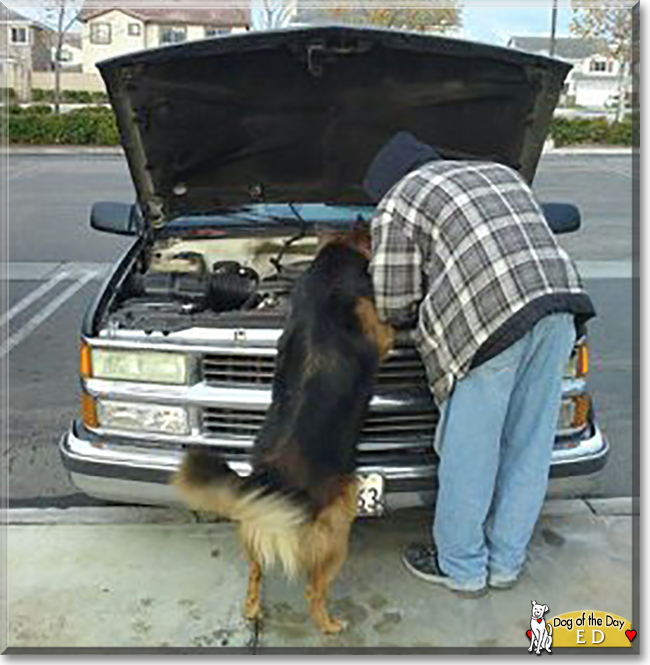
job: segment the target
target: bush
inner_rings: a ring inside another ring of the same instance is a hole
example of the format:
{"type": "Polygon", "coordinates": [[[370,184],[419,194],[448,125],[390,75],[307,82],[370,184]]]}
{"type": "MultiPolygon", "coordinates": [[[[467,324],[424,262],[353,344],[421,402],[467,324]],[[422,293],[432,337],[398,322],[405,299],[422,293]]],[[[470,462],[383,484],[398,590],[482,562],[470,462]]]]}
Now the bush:
{"type": "Polygon", "coordinates": [[[9,103],[14,103],[16,100],[16,91],[12,88],[0,88],[0,99],[5,100],[9,103]]]}
{"type": "Polygon", "coordinates": [[[83,145],[116,145],[120,143],[118,133],[112,110],[104,107],[92,107],[81,109],[58,115],[51,113],[32,112],[33,106],[16,113],[10,111],[8,115],[9,143],[53,145],[58,144],[83,145]]]}
{"type": "Polygon", "coordinates": [[[19,107],[24,113],[30,114],[41,115],[45,115],[53,113],[53,109],[51,105],[45,104],[35,104],[28,107],[23,108],[19,107]]]}
{"type": "Polygon", "coordinates": [[[616,122],[609,124],[606,118],[577,118],[555,117],[552,122],[550,132],[556,146],[593,144],[600,145],[631,145],[632,141],[631,123],[625,119],[621,123],[616,122]]]}
{"type": "Polygon", "coordinates": [[[633,141],[633,127],[631,119],[627,118],[620,122],[614,122],[610,127],[610,142],[619,145],[631,146],[633,141]]]}
{"type": "MultiPolygon", "coordinates": [[[[106,93],[101,91],[66,90],[61,90],[61,103],[98,104],[107,102],[108,98],[106,93]]],[[[32,89],[32,100],[35,102],[45,102],[54,103],[54,90],[32,89]]]]}

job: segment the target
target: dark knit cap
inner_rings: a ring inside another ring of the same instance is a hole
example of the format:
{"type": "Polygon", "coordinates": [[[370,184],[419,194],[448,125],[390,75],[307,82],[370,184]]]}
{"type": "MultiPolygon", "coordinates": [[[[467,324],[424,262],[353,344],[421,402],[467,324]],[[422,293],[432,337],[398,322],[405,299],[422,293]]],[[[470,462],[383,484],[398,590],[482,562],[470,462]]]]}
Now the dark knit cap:
{"type": "Polygon", "coordinates": [[[378,152],[368,168],[362,184],[365,191],[375,203],[380,201],[389,190],[400,180],[410,172],[433,160],[440,159],[440,155],[434,148],[419,141],[408,131],[400,131],[393,136],[378,152]]]}

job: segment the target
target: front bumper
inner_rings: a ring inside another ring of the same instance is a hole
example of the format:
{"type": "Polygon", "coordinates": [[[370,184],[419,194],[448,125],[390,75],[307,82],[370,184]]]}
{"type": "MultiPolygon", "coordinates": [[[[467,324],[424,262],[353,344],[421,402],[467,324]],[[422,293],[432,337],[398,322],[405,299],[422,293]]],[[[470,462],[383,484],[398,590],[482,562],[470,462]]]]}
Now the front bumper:
{"type": "MultiPolygon", "coordinates": [[[[169,482],[171,475],[179,466],[183,453],[181,448],[157,448],[154,441],[138,443],[125,439],[100,437],[84,429],[76,420],[60,441],[60,449],[63,461],[75,486],[88,495],[107,500],[132,503],[172,505],[180,504],[169,482]]],[[[404,508],[430,505],[436,486],[437,459],[432,455],[425,462],[420,458],[417,464],[407,464],[402,457],[387,457],[379,463],[370,459],[359,464],[359,473],[379,472],[384,476],[386,492],[386,508],[391,511],[404,508]]],[[[554,450],[551,469],[551,479],[572,476],[583,476],[595,473],[605,465],[610,446],[595,424],[587,435],[571,440],[565,440],[554,450]]],[[[246,451],[233,451],[222,455],[232,469],[241,475],[250,474],[250,464],[246,451]]]]}

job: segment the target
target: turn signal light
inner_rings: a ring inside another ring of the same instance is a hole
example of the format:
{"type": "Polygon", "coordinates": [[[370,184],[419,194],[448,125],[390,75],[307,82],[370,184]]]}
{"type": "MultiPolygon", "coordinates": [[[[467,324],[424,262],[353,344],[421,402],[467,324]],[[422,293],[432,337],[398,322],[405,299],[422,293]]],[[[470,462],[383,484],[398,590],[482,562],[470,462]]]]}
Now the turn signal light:
{"type": "Polygon", "coordinates": [[[86,378],[91,377],[92,373],[91,351],[90,347],[86,342],[82,340],[80,348],[80,373],[81,377],[86,378]]]}
{"type": "Polygon", "coordinates": [[[579,345],[576,351],[577,352],[576,365],[576,374],[579,378],[588,374],[589,366],[589,357],[588,346],[586,342],[579,345]]]}
{"type": "Polygon", "coordinates": [[[81,394],[81,418],[84,425],[88,427],[95,428],[99,426],[95,401],[92,396],[84,391],[81,394]]]}

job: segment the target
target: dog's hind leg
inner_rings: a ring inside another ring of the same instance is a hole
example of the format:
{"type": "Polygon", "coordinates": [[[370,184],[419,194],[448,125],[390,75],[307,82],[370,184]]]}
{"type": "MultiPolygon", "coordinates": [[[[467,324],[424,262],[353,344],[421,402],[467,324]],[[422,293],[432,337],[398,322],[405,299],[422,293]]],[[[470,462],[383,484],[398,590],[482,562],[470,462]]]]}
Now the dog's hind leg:
{"type": "Polygon", "coordinates": [[[327,608],[327,596],[330,585],[338,574],[345,559],[346,552],[331,553],[333,554],[323,561],[316,563],[309,573],[309,581],[304,596],[309,600],[311,616],[316,625],[325,633],[339,633],[345,626],[341,620],[330,615],[327,608]]]}
{"type": "Polygon", "coordinates": [[[249,553],[249,573],[247,594],[244,606],[244,617],[249,620],[253,620],[261,618],[261,594],[262,568],[260,563],[249,553]]]}
{"type": "Polygon", "coordinates": [[[351,525],[356,515],[356,480],[353,479],[347,482],[338,498],[320,513],[312,527],[310,543],[311,555],[310,559],[308,585],[305,591],[305,597],[309,600],[312,619],[324,633],[339,633],[345,626],[340,619],[331,617],[327,609],[327,593],[332,582],[338,574],[347,556],[349,536],[351,525]]]}

